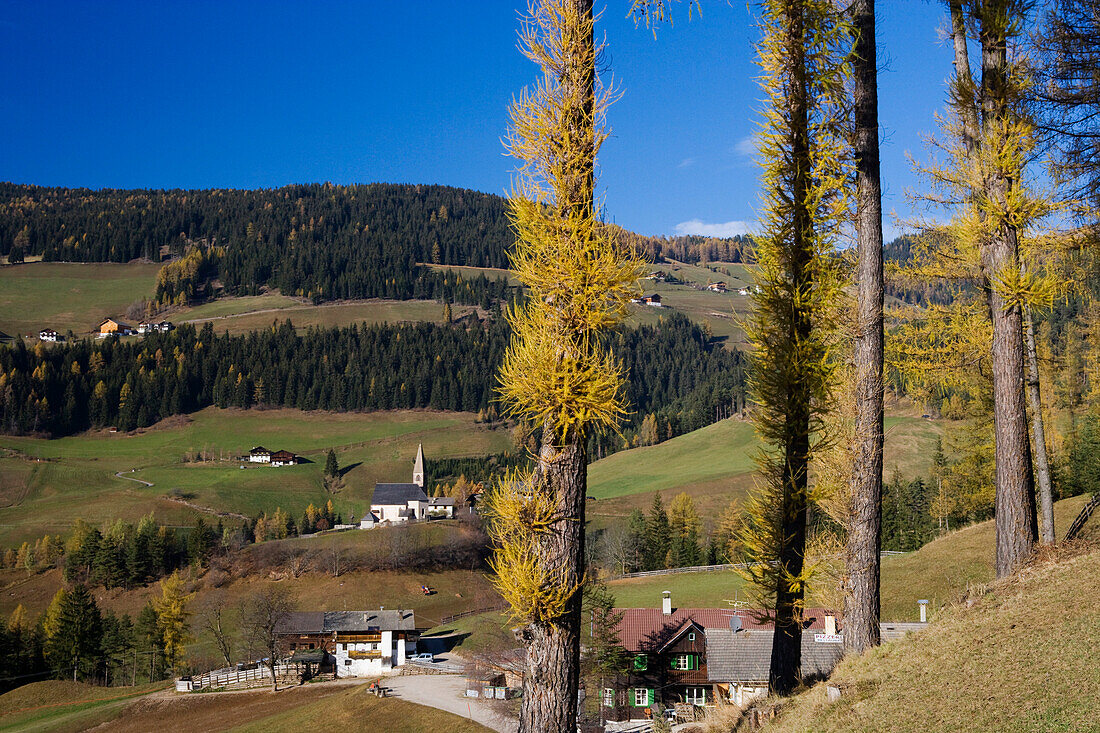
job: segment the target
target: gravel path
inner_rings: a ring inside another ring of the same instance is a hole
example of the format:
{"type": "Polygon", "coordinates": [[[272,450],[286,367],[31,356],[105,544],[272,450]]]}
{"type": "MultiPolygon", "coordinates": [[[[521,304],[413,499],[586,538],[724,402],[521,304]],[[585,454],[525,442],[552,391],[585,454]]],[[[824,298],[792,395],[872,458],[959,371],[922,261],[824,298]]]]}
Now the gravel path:
{"type": "Polygon", "coordinates": [[[470,719],[500,733],[513,733],[518,729],[517,721],[496,708],[495,704],[472,698],[465,697],[465,678],[458,675],[404,675],[383,678],[382,683],[387,689],[388,694],[401,699],[453,713],[462,717],[470,719]]]}

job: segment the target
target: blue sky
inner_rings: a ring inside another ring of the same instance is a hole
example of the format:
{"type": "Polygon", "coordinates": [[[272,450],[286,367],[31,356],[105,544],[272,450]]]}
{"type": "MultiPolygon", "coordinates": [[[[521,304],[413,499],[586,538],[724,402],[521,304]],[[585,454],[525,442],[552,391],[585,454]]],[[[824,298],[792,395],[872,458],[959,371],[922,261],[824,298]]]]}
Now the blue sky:
{"type": "MultiPolygon", "coordinates": [[[[518,15],[527,3],[486,0],[471,3],[379,0],[368,2],[118,1],[86,2],[4,0],[0,6],[0,180],[61,186],[187,188],[225,187],[254,188],[315,181],[440,183],[506,194],[512,165],[501,147],[509,102],[537,71],[517,50],[518,15]]],[[[737,233],[756,218],[759,197],[751,151],[760,98],[752,45],[757,36],[751,8],[742,0],[702,0],[702,14],[689,21],[685,6],[677,9],[675,26],[654,34],[626,19],[628,0],[608,2],[598,29],[607,39],[611,72],[622,97],[608,114],[613,134],[601,156],[601,182],[607,218],[642,234],[737,233]]],[[[880,85],[885,211],[908,215],[904,190],[918,186],[904,155],[926,156],[920,135],[934,130],[933,113],[944,105],[944,81],[950,73],[950,49],[941,42],[942,6],[922,0],[879,0],[880,85]]]]}

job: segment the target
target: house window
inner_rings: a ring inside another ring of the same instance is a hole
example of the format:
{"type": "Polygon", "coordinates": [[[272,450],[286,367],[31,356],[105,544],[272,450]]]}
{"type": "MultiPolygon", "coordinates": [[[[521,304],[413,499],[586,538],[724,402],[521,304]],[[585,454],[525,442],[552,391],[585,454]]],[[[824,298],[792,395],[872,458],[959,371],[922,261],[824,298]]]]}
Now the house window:
{"type": "Polygon", "coordinates": [[[689,641],[695,641],[696,637],[696,636],[695,632],[690,632],[687,637],[689,641]]]}
{"type": "Polygon", "coordinates": [[[685,703],[696,705],[706,705],[706,687],[689,687],[685,689],[684,698],[685,703]]]}
{"type": "Polygon", "coordinates": [[[352,664],[352,660],[348,659],[345,659],[344,662],[345,666],[349,666],[352,664]]]}
{"type": "Polygon", "coordinates": [[[678,670],[689,670],[698,669],[697,665],[695,655],[689,654],[680,654],[674,656],[671,660],[671,669],[678,670]]]}
{"type": "Polygon", "coordinates": [[[606,707],[615,707],[615,692],[613,688],[605,688],[603,692],[603,705],[606,707]]]}
{"type": "Polygon", "coordinates": [[[636,671],[645,671],[648,667],[648,657],[644,654],[639,654],[634,657],[633,664],[633,669],[636,671]]]}
{"type": "Polygon", "coordinates": [[[653,704],[654,697],[653,690],[645,688],[634,688],[634,707],[647,707],[653,704]]]}

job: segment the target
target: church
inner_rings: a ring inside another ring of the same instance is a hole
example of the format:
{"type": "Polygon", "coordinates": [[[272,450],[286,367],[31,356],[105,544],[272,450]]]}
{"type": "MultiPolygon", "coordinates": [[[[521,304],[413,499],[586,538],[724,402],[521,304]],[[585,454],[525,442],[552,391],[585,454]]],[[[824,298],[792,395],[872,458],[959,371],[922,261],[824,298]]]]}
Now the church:
{"type": "Polygon", "coordinates": [[[376,483],[369,513],[360,520],[360,528],[370,528],[383,523],[391,524],[412,521],[418,521],[435,518],[454,518],[455,500],[445,497],[428,497],[425,491],[425,477],[423,447],[420,443],[413,467],[412,483],[376,483]]]}

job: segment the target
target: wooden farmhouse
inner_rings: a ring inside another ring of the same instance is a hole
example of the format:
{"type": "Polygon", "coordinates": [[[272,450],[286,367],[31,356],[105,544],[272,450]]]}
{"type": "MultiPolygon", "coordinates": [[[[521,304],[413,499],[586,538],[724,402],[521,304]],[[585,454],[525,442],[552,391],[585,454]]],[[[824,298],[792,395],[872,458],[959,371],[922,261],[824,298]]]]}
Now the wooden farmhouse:
{"type": "Polygon", "coordinates": [[[364,677],[375,676],[398,669],[404,665],[407,659],[415,654],[419,633],[416,628],[414,611],[408,610],[381,610],[372,611],[296,612],[288,614],[275,629],[283,649],[292,659],[304,652],[322,652],[320,660],[320,670],[331,668],[337,677],[364,677]]]}
{"type": "Polygon", "coordinates": [[[39,340],[46,342],[57,342],[61,340],[60,335],[55,330],[48,328],[39,331],[39,340]]]}
{"type": "Polygon", "coordinates": [[[256,446],[251,449],[248,456],[248,461],[255,463],[270,463],[272,452],[261,446],[256,446]]]}
{"type": "Polygon", "coordinates": [[[279,466],[294,465],[298,463],[298,458],[294,453],[284,450],[280,450],[271,453],[268,462],[273,466],[279,466]]]}
{"type": "Polygon", "coordinates": [[[103,338],[112,335],[129,335],[133,333],[132,327],[118,319],[108,318],[100,322],[96,328],[96,333],[99,338],[103,338]]]}

